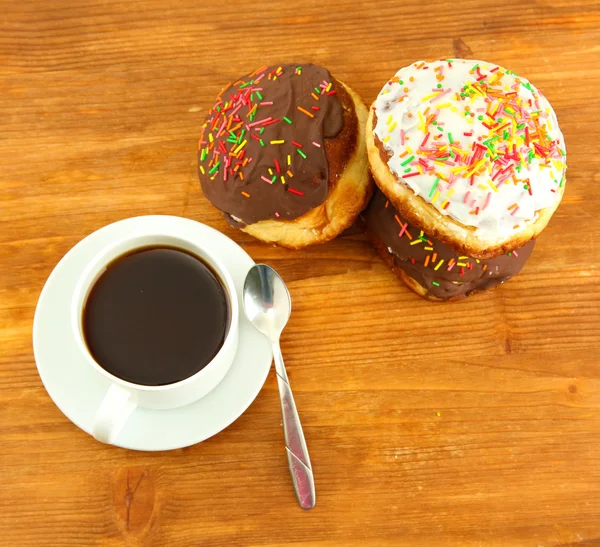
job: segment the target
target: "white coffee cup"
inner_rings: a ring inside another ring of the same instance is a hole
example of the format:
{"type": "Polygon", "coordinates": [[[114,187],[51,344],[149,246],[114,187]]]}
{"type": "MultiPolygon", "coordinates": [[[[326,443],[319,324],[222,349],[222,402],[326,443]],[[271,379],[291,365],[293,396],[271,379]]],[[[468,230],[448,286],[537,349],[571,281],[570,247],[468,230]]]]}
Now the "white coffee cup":
{"type": "Polygon", "coordinates": [[[82,274],[75,288],[71,311],[73,333],[83,357],[90,367],[110,382],[109,387],[97,411],[92,431],[95,438],[108,444],[112,444],[136,407],[156,409],[170,409],[186,405],[200,399],[214,389],[228,372],[237,351],[239,330],[239,304],[234,282],[229,273],[217,258],[203,248],[200,243],[180,236],[165,230],[154,233],[132,234],[123,237],[102,250],[94,256],[82,274]],[[94,284],[110,263],[117,258],[134,250],[153,246],[166,246],[182,249],[200,258],[214,270],[222,282],[226,290],[230,308],[230,321],[223,345],[209,364],[195,374],[183,380],[171,384],[156,386],[136,384],[122,379],[108,372],[94,359],[85,342],[82,321],[83,311],[87,297],[94,284]]]}

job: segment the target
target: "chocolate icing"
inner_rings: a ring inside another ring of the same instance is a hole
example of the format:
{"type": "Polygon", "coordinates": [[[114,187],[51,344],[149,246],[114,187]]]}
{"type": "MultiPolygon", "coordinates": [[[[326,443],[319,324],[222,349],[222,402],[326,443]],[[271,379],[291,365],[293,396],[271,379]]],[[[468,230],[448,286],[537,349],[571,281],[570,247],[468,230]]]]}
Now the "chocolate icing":
{"type": "Polygon", "coordinates": [[[287,65],[264,67],[226,87],[207,116],[199,144],[199,177],[204,194],[236,227],[268,219],[290,220],[301,216],[324,202],[328,194],[330,175],[325,139],[336,137],[344,128],[344,109],[342,102],[351,101],[344,88],[336,82],[325,68],[308,64],[299,69],[298,65],[287,65]]]}
{"type": "Polygon", "coordinates": [[[370,236],[385,246],[393,257],[393,263],[426,289],[430,295],[444,299],[466,296],[474,291],[489,289],[503,283],[518,273],[532,252],[535,243],[533,239],[517,251],[488,260],[479,260],[455,253],[452,249],[435,239],[431,238],[406,222],[381,191],[377,190],[364,216],[370,236]],[[411,242],[419,240],[422,233],[422,243],[411,245],[411,242]],[[438,269],[434,269],[441,260],[445,260],[438,269]],[[403,235],[398,237],[404,226],[407,225],[403,235]],[[453,260],[455,265],[448,271],[453,260]],[[408,238],[407,231],[413,239],[408,238]]]}

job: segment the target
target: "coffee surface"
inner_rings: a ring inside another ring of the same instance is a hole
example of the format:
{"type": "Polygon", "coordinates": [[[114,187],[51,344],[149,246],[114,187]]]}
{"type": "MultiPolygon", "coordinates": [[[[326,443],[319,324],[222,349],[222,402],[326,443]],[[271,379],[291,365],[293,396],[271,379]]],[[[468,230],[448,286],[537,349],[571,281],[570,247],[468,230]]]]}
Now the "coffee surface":
{"type": "Polygon", "coordinates": [[[115,259],[101,275],[90,291],[83,312],[83,330],[87,346],[97,363],[111,374],[133,383],[154,386],[174,383],[194,375],[210,362],[222,346],[229,326],[229,302],[225,288],[211,268],[198,258],[181,250],[167,247],[157,247],[138,250],[115,259]]]}

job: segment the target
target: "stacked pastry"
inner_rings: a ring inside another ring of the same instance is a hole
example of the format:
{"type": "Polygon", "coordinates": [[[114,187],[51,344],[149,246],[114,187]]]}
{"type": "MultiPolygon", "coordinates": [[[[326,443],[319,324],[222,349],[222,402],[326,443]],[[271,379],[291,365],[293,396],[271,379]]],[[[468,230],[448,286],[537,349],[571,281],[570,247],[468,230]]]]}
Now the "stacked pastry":
{"type": "Polygon", "coordinates": [[[337,80],[323,67],[308,64],[265,66],[225,87],[210,110],[203,126],[198,151],[199,175],[202,188],[207,199],[220,210],[231,224],[261,240],[296,249],[333,239],[353,223],[370,198],[372,186],[368,172],[366,147],[364,137],[368,111],[360,97],[348,86],[337,80]]]}
{"type": "Polygon", "coordinates": [[[561,200],[565,185],[566,157],[564,141],[554,112],[548,101],[530,82],[499,66],[489,63],[464,60],[443,60],[434,62],[418,62],[400,70],[386,83],[371,108],[366,131],[369,164],[378,189],[365,214],[368,234],[381,256],[408,286],[422,296],[432,300],[456,299],[498,285],[518,273],[532,251],[535,237],[544,229],[561,200]]]}

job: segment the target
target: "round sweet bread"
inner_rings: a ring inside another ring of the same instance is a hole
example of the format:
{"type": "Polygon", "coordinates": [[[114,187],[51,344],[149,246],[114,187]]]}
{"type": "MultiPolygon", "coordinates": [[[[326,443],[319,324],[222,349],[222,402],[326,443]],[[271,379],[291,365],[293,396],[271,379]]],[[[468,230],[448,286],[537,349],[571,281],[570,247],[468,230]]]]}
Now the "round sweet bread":
{"type": "Polygon", "coordinates": [[[503,255],[524,245],[543,230],[561,200],[565,186],[566,156],[564,140],[554,112],[546,98],[527,80],[499,66],[481,61],[449,60],[430,62],[420,61],[400,70],[384,86],[370,110],[366,135],[370,167],[377,184],[398,210],[410,223],[462,254],[481,259],[503,255]]]}
{"type": "Polygon", "coordinates": [[[364,135],[368,112],[360,97],[349,87],[335,79],[325,68],[314,65],[288,65],[264,67],[226,86],[209,112],[202,129],[198,152],[199,176],[204,195],[221,211],[230,223],[262,241],[296,249],[333,239],[351,225],[367,203],[372,191],[372,183],[369,176],[364,135]]]}

